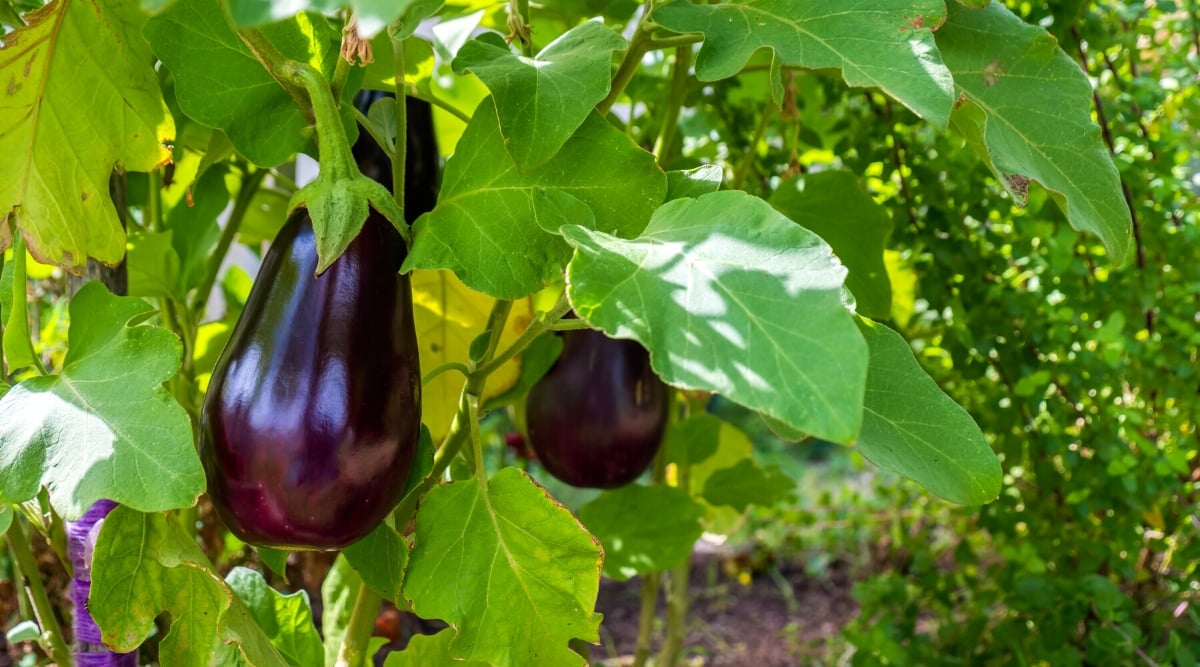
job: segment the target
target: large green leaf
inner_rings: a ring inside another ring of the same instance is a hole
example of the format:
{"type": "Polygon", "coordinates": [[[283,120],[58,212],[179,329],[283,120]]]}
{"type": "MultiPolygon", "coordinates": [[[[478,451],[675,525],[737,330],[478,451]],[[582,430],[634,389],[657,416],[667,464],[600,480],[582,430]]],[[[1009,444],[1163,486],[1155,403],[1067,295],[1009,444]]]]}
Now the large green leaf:
{"type": "Polygon", "coordinates": [[[673,200],[660,208],[639,238],[626,240],[578,226],[565,226],[562,233],[577,248],[568,270],[568,294],[577,314],[614,337],[638,339],[650,352],[653,369],[668,383],[684,388],[716,391],[732,400],[830,441],[849,443],[859,434],[867,361],[866,347],[840,297],[846,272],[819,237],[784,217],[762,200],[738,191],[723,191],[692,199],[673,200]]]}
{"type": "Polygon", "coordinates": [[[291,664],[277,651],[247,609],[211,565],[192,537],[162,513],[143,514],[126,507],[118,507],[105,518],[93,554],[91,591],[88,609],[101,629],[104,644],[124,652],[135,650],[155,629],[155,619],[164,612],[171,614],[171,628],[160,644],[160,662],[169,665],[197,665],[226,664],[214,662],[216,655],[231,655],[221,644],[233,644],[234,653],[256,667],[281,667],[291,664]]]}
{"type": "Polygon", "coordinates": [[[919,365],[908,345],[900,335],[883,325],[863,321],[861,327],[870,351],[864,422],[857,446],[866,458],[882,468],[896,472],[916,481],[933,493],[949,501],[964,504],[981,504],[996,499],[1003,475],[1000,464],[972,417],[941,390],[919,365]]]}
{"type": "Polygon", "coordinates": [[[624,580],[639,574],[670,569],[688,558],[695,542],[703,532],[700,520],[706,511],[683,490],[665,486],[628,485],[619,489],[607,492],[580,508],[579,519],[601,542],[605,549],[604,573],[613,579],[624,580]]]}
{"type": "MultiPolygon", "coordinates": [[[[215,0],[191,0],[176,3],[146,22],[144,33],[159,58],[175,77],[178,102],[186,114],[207,126],[222,129],[239,153],[254,163],[268,167],[277,165],[305,147],[307,140],[301,132],[310,124],[291,97],[254,56],[226,19],[223,7],[215,0]]],[[[289,20],[266,25],[261,31],[275,47],[287,57],[311,64],[328,75],[332,73],[338,56],[339,34],[324,17],[313,14],[299,14],[289,20]]]]}
{"type": "Polygon", "coordinates": [[[148,171],[168,161],[171,154],[162,146],[176,132],[153,70],[153,58],[139,32],[139,14],[132,0],[115,0],[101,4],[60,0],[24,16],[28,25],[5,35],[0,54],[0,181],[0,251],[13,241],[6,220],[14,211],[31,253],[41,261],[80,270],[89,256],[111,264],[117,263],[125,253],[124,233],[109,194],[109,179],[115,164],[128,171],[148,171]]]}
{"type": "Polygon", "coordinates": [[[271,587],[259,572],[242,567],[235,567],[227,576],[225,581],[249,611],[254,620],[277,650],[292,664],[304,666],[319,666],[323,659],[323,649],[321,639],[314,624],[307,593],[303,590],[287,595],[283,595],[271,587]]]}
{"type": "Polygon", "coordinates": [[[205,477],[193,445],[192,431],[185,411],[162,386],[180,366],[181,344],[171,332],[154,326],[130,324],[155,310],[140,298],[111,296],[99,281],[84,286],[70,302],[69,347],[61,374],[35,377],[15,385],[0,401],[0,498],[16,502],[32,499],[43,484],[48,488],[53,507],[68,520],[78,519],[95,501],[107,498],[144,512],[192,506],[205,487],[205,477]]]}
{"type": "Polygon", "coordinates": [[[769,203],[792,220],[821,236],[850,271],[845,283],[855,298],[857,312],[872,317],[885,318],[890,315],[892,303],[891,285],[884,261],[885,246],[892,230],[892,222],[885,209],[860,188],[854,175],[844,171],[823,171],[787,180],[770,196],[769,203]]]}
{"type": "Polygon", "coordinates": [[[553,160],[522,174],[507,153],[496,117],[485,100],[460,139],[458,151],[447,161],[437,207],[415,222],[415,242],[403,269],[452,269],[468,287],[498,298],[516,298],[532,294],[561,273],[572,252],[555,231],[563,224],[586,224],[606,233],[629,237],[638,233],[665,195],[666,179],[652,155],[639,148],[597,113],[590,115],[553,160]]]}
{"type": "Polygon", "coordinates": [[[536,167],[553,157],[590,114],[592,108],[608,94],[610,88],[612,52],[626,48],[625,40],[598,21],[588,21],[561,35],[547,46],[534,59],[515,55],[503,40],[491,32],[463,45],[453,63],[456,72],[470,71],[480,78],[491,91],[505,145],[513,160],[522,171],[536,167]]]}
{"type": "Polygon", "coordinates": [[[676,32],[700,32],[706,37],[696,62],[696,76],[704,82],[733,77],[759,48],[770,48],[778,64],[816,69],[837,68],[849,86],[878,87],[939,127],[946,128],[954,98],[953,80],[937,51],[932,32],[946,18],[943,0],[844,0],[828,3],[799,0],[742,0],[715,5],[693,4],[687,0],[673,0],[655,9],[652,17],[659,25],[676,32]]]}
{"type": "Polygon", "coordinates": [[[446,620],[457,632],[449,650],[456,659],[478,660],[500,667],[532,665],[583,665],[585,660],[567,647],[571,638],[598,641],[599,616],[593,612],[598,591],[602,549],[573,516],[517,468],[501,469],[486,485],[475,479],[438,486],[424,497],[416,518],[415,541],[404,590],[418,616],[446,620]]]}
{"type": "Polygon", "coordinates": [[[1044,29],[1026,24],[1000,3],[994,2],[984,9],[968,9],[949,2],[949,18],[937,34],[937,42],[965,102],[958,107],[952,119],[954,126],[988,156],[1001,183],[1019,204],[1024,206],[1030,181],[1040,182],[1064,211],[1072,227],[1097,234],[1117,264],[1125,260],[1132,235],[1131,217],[1123,197],[1119,176],[1091,114],[1092,88],[1085,74],[1044,29]]]}

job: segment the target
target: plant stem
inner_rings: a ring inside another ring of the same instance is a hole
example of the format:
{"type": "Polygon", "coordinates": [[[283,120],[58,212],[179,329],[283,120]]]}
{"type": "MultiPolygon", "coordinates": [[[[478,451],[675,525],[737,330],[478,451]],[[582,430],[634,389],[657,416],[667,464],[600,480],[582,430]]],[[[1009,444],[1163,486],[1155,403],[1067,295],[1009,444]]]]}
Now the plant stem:
{"type": "Polygon", "coordinates": [[[595,108],[602,114],[607,114],[613,105],[623,92],[641,65],[641,58],[650,48],[651,40],[647,26],[648,18],[653,9],[654,0],[647,0],[637,27],[630,41],[629,47],[618,68],[617,72],[614,76],[609,94],[595,108]]]}
{"type": "Polygon", "coordinates": [[[669,37],[653,38],[648,43],[648,50],[660,50],[695,44],[705,41],[702,35],[673,35],[669,37]]]}
{"type": "Polygon", "coordinates": [[[43,647],[51,659],[61,667],[69,667],[73,662],[53,606],[50,602],[43,584],[29,540],[22,523],[15,517],[7,532],[9,543],[18,567],[26,581],[39,625],[43,632],[43,647]]]}
{"type": "Polygon", "coordinates": [[[361,667],[370,656],[366,655],[367,647],[383,598],[363,582],[359,588],[355,604],[339,649],[336,663],[336,667],[361,667]]]}
{"type": "Polygon", "coordinates": [[[440,375],[450,371],[456,371],[460,373],[465,377],[470,377],[471,370],[467,365],[459,362],[449,362],[438,367],[431,371],[422,378],[422,385],[426,385],[440,375]]]}
{"type": "Polygon", "coordinates": [[[403,213],[405,205],[406,160],[407,150],[407,106],[405,94],[406,85],[405,81],[403,41],[393,35],[390,37],[393,48],[395,87],[395,116],[396,136],[392,153],[392,196],[403,213]]]}
{"type": "Polygon", "coordinates": [[[757,148],[764,135],[774,106],[770,104],[765,104],[753,137],[741,162],[735,171],[728,185],[729,189],[740,191],[757,155],[757,148]]]}
{"type": "Polygon", "coordinates": [[[438,484],[445,471],[475,431],[474,417],[478,410],[478,403],[488,376],[492,371],[488,370],[513,304],[507,300],[497,300],[489,316],[486,330],[490,338],[483,355],[474,369],[467,376],[460,397],[458,409],[443,443],[435,455],[433,468],[417,487],[409,491],[393,512],[394,523],[401,532],[407,527],[416,510],[417,503],[428,491],[438,484]]]}
{"type": "Polygon", "coordinates": [[[148,183],[146,215],[143,221],[143,227],[150,231],[158,231],[162,229],[163,225],[161,188],[162,190],[162,171],[155,169],[147,173],[148,183]]]}
{"type": "Polygon", "coordinates": [[[475,372],[485,376],[491,373],[520,353],[542,334],[552,329],[556,322],[571,309],[564,292],[556,306],[542,318],[533,321],[512,344],[489,361],[485,363],[481,361],[475,372]]]}
{"type": "Polygon", "coordinates": [[[198,323],[203,317],[208,299],[217,279],[221,266],[235,238],[254,196],[267,172],[265,169],[257,169],[247,166],[248,170],[243,176],[234,207],[219,238],[217,247],[209,261],[209,266],[203,281],[197,290],[194,303],[191,308],[194,319],[198,323]]]}
{"type": "Polygon", "coordinates": [[[658,594],[661,580],[661,573],[656,571],[646,574],[643,579],[641,590],[641,602],[639,614],[639,624],[632,667],[644,667],[652,649],[652,638],[658,594]]]}
{"type": "Polygon", "coordinates": [[[670,161],[672,149],[678,124],[678,117],[682,108],[684,99],[687,93],[692,55],[691,45],[677,47],[676,52],[672,81],[666,104],[663,111],[659,134],[655,142],[654,151],[660,165],[665,165],[670,161]]]}
{"type": "MultiPolygon", "coordinates": [[[[276,49],[261,31],[256,28],[246,28],[238,30],[230,22],[230,27],[234,29],[242,41],[248,48],[257,60],[261,62],[266,70],[285,90],[305,115],[306,119],[311,123],[314,117],[314,112],[312,103],[303,86],[297,84],[288,74],[284,66],[288,63],[289,59],[276,49]]],[[[227,15],[225,20],[230,21],[227,15]]]]}

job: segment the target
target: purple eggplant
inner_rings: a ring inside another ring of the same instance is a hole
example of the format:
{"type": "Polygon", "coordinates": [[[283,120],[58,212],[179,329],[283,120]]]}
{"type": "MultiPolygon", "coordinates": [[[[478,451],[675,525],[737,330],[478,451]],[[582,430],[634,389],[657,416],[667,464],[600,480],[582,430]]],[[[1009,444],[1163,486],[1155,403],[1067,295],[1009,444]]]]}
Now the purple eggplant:
{"type": "Polygon", "coordinates": [[[530,445],[545,468],[563,482],[577,487],[614,488],[630,483],[644,472],[658,451],[668,415],[670,390],[651,369],[647,351],[635,341],[611,339],[596,330],[563,332],[564,348],[554,367],[530,389],[526,401],[526,424],[530,445]]]}
{"type": "Polygon", "coordinates": [[[256,545],[289,548],[337,549],[352,543],[373,529],[398,502],[412,465],[420,430],[420,372],[409,279],[396,273],[403,259],[403,242],[387,220],[373,213],[345,253],[322,276],[314,277],[317,261],[315,238],[308,213],[301,209],[290,218],[268,250],[245,308],[212,376],[201,418],[201,457],[208,477],[208,494],[227,527],[242,540],[256,545]]]}
{"type": "MultiPolygon", "coordinates": [[[[303,208],[289,218],[267,251],[246,305],[212,375],[200,420],[200,454],[207,475],[209,497],[227,527],[243,541],[260,546],[299,549],[338,549],[356,541],[377,526],[399,501],[412,467],[421,423],[421,379],[409,276],[397,273],[406,253],[403,240],[389,222],[374,210],[347,251],[320,276],[313,276],[318,262],[311,218],[303,208]]],[[[434,205],[438,155],[429,114],[409,124],[409,136],[423,147],[409,154],[405,178],[412,183],[406,214],[410,221],[434,205]]],[[[385,151],[370,148],[371,136],[362,131],[355,151],[360,170],[390,186],[390,165],[385,151]]]]}

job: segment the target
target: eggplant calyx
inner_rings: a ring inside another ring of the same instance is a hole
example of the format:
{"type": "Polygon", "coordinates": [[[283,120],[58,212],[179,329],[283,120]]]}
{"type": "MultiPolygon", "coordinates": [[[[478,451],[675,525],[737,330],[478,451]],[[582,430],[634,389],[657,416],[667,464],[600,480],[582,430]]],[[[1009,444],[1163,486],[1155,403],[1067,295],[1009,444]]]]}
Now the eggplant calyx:
{"type": "Polygon", "coordinates": [[[315,119],[320,169],[316,179],[293,194],[288,207],[289,215],[300,207],[308,208],[317,240],[318,262],[315,273],[321,274],[342,255],[359,233],[369,214],[369,206],[373,207],[397,229],[407,245],[411,246],[411,238],[402,209],[385,187],[362,174],[358,168],[338,111],[338,105],[324,77],[313,67],[305,63],[290,61],[281,68],[289,80],[305,89],[311,100],[315,119]]]}

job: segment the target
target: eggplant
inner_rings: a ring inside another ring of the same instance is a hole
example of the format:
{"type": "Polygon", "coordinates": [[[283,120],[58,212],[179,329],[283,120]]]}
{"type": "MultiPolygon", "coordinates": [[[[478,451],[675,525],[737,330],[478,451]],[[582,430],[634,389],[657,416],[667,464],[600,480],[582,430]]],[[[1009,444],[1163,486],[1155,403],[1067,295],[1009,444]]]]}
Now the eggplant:
{"type": "Polygon", "coordinates": [[[667,419],[670,401],[670,390],[651,369],[647,351],[636,341],[612,339],[593,329],[563,332],[563,351],[551,370],[529,390],[525,403],[526,426],[529,444],[544,467],[555,477],[571,486],[593,488],[615,488],[632,482],[647,469],[659,449],[667,419]]]}
{"type": "MultiPolygon", "coordinates": [[[[301,208],[288,219],[267,251],[243,312],[213,372],[200,417],[200,454],[207,477],[209,499],[228,528],[243,541],[256,545],[292,549],[340,549],[360,539],[380,523],[399,501],[414,462],[421,420],[421,378],[409,276],[397,273],[407,253],[398,231],[373,209],[361,232],[342,255],[321,276],[314,276],[318,255],[310,216],[301,208]]],[[[433,152],[410,153],[406,171],[425,181],[414,185],[405,216],[411,220],[434,206],[438,155],[430,116],[409,125],[409,134],[433,152]]],[[[372,138],[364,131],[355,147],[360,170],[390,185],[390,164],[384,150],[371,150],[372,138]]]]}

